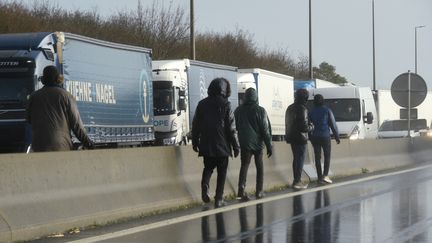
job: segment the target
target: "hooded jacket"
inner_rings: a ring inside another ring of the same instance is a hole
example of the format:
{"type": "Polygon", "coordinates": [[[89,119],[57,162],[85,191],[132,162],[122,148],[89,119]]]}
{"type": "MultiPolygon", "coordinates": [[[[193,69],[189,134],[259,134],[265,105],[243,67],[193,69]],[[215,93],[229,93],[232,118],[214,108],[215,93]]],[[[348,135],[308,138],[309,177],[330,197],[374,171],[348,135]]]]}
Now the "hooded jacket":
{"type": "Polygon", "coordinates": [[[287,143],[296,144],[307,144],[308,137],[308,133],[313,130],[313,125],[309,121],[308,116],[308,112],[306,107],[306,103],[308,98],[307,90],[305,94],[297,90],[295,99],[294,103],[289,106],[286,111],[285,116],[285,138],[287,143]]]}
{"type": "Polygon", "coordinates": [[[246,90],[243,104],[236,109],[234,113],[239,140],[241,149],[243,150],[258,151],[262,150],[265,144],[267,150],[271,150],[271,126],[266,112],[264,108],[258,105],[258,98],[256,90],[252,88],[246,90]]]}
{"type": "Polygon", "coordinates": [[[75,100],[71,94],[59,86],[55,85],[45,85],[44,87],[36,91],[30,96],[27,111],[27,120],[32,126],[32,150],[36,152],[47,151],[58,151],[71,150],[73,147],[71,136],[71,130],[75,135],[86,147],[90,147],[92,142],[87,135],[82,123],[76,104],[75,100]]]}
{"type": "Polygon", "coordinates": [[[311,138],[315,137],[320,138],[329,138],[331,137],[330,132],[330,128],[336,140],[339,140],[339,135],[337,125],[333,114],[331,110],[327,107],[323,105],[318,105],[320,106],[315,106],[312,110],[309,115],[309,117],[311,121],[314,125],[314,129],[312,133],[311,134],[311,138]]]}
{"type": "Polygon", "coordinates": [[[208,88],[208,97],[200,101],[196,109],[192,124],[192,145],[199,147],[199,156],[210,157],[225,157],[232,156],[232,150],[239,151],[239,146],[237,134],[235,127],[234,115],[231,109],[231,105],[227,98],[230,93],[229,87],[224,79],[219,78],[212,81],[208,88]]]}

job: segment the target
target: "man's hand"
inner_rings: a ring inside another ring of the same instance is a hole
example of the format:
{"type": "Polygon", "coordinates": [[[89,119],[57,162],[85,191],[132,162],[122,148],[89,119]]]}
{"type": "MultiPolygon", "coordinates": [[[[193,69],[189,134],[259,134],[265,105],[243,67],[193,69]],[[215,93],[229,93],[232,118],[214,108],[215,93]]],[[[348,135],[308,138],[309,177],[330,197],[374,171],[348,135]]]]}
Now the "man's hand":
{"type": "Polygon", "coordinates": [[[240,153],[239,149],[235,148],[233,149],[234,153],[234,157],[236,158],[239,154],[240,153]]]}
{"type": "Polygon", "coordinates": [[[336,143],[339,144],[340,144],[340,139],[336,139],[336,143]]]}
{"type": "Polygon", "coordinates": [[[199,149],[197,145],[193,145],[193,150],[198,153],[199,151],[199,149]]]}
{"type": "Polygon", "coordinates": [[[267,149],[267,155],[269,159],[272,155],[272,149],[267,149]]]}

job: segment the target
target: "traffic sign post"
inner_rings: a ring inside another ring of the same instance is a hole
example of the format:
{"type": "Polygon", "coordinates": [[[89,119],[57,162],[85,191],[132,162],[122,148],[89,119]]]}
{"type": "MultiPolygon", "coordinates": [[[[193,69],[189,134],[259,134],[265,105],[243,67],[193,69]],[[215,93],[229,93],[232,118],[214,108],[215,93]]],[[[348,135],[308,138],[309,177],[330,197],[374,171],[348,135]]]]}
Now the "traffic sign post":
{"type": "MultiPolygon", "coordinates": [[[[413,73],[409,71],[400,75],[393,81],[391,88],[391,94],[393,99],[398,105],[402,107],[407,108],[408,130],[408,137],[410,137],[410,129],[411,113],[411,109],[418,106],[425,100],[427,93],[427,88],[426,83],[422,77],[417,74],[413,73]]],[[[400,118],[403,119],[401,114],[400,118]]]]}

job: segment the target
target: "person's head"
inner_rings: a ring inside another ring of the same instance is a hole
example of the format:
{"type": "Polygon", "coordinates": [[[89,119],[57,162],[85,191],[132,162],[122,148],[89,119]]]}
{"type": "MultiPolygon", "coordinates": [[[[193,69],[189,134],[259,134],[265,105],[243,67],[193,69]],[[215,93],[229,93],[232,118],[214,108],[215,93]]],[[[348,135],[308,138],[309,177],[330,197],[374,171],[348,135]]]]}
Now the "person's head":
{"type": "Polygon", "coordinates": [[[244,103],[256,103],[258,102],[258,98],[256,90],[253,88],[248,88],[247,90],[246,88],[245,94],[244,103]]]}
{"type": "Polygon", "coordinates": [[[231,95],[231,91],[230,84],[228,80],[224,78],[215,78],[210,84],[208,88],[207,92],[209,96],[222,96],[226,98],[227,98],[231,95]]]}
{"type": "Polygon", "coordinates": [[[315,106],[320,106],[324,105],[324,98],[321,94],[317,94],[315,95],[314,96],[314,100],[313,102],[315,106]]]}
{"type": "Polygon", "coordinates": [[[295,98],[295,103],[306,104],[309,97],[309,92],[305,89],[298,89],[295,93],[295,95],[294,100],[295,98]]]}
{"type": "Polygon", "coordinates": [[[51,65],[44,68],[43,73],[42,80],[42,84],[47,85],[60,85],[63,83],[63,79],[62,79],[60,74],[56,67],[51,65]]]}

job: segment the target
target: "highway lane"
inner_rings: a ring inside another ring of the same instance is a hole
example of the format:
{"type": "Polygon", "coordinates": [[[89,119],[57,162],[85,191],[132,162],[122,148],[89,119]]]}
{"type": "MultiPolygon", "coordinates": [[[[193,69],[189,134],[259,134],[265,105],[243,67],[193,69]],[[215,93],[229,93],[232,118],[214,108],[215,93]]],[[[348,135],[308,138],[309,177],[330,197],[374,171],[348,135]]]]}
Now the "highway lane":
{"type": "MultiPolygon", "coordinates": [[[[292,192],[269,196],[261,200],[253,200],[246,203],[234,203],[222,208],[204,207],[197,211],[174,218],[158,221],[98,235],[83,237],[82,234],[76,242],[261,242],[432,242],[432,165],[423,165],[422,167],[370,176],[348,181],[340,181],[330,185],[312,187],[304,191],[292,192]]],[[[73,237],[66,240],[73,241],[73,237]]]]}

